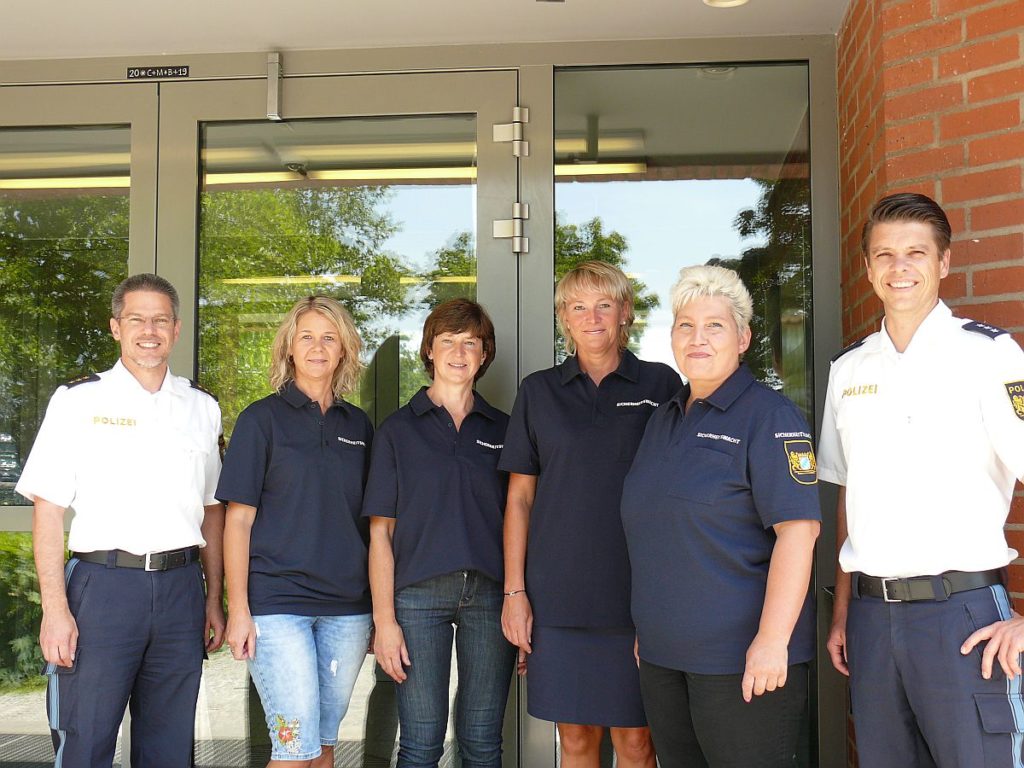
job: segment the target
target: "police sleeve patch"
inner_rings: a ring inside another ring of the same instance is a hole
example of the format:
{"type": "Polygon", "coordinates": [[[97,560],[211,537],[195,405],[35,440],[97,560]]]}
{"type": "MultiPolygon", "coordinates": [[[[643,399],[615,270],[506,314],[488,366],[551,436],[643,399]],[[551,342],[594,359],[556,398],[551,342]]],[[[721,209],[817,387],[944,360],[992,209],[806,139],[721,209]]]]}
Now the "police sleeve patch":
{"type": "Polygon", "coordinates": [[[985,323],[970,321],[961,326],[963,330],[980,334],[988,337],[994,339],[1000,336],[1009,333],[1005,330],[985,323]]]}
{"type": "Polygon", "coordinates": [[[191,387],[207,395],[215,400],[219,402],[218,398],[211,392],[202,386],[195,380],[190,380],[191,387]]]}
{"type": "Polygon", "coordinates": [[[817,483],[816,462],[810,440],[785,440],[784,445],[787,456],[790,474],[796,482],[806,485],[812,485],[817,483]]]}
{"type": "Polygon", "coordinates": [[[847,353],[857,348],[865,343],[866,337],[855,342],[841,350],[831,358],[830,362],[833,363],[847,353]]]}
{"type": "Polygon", "coordinates": [[[100,381],[100,376],[93,372],[92,374],[84,375],[71,380],[63,385],[69,389],[71,388],[86,383],[100,381]]]}
{"type": "Polygon", "coordinates": [[[1024,380],[1020,381],[1006,383],[1005,386],[1011,404],[1016,415],[1019,419],[1024,420],[1024,380]]]}

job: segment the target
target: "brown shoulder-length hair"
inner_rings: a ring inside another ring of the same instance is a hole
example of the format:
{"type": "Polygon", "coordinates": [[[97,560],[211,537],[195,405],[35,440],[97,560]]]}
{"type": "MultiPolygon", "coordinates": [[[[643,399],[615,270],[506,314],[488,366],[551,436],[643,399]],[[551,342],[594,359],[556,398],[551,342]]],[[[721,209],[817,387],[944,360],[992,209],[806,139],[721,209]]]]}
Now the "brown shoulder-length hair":
{"type": "Polygon", "coordinates": [[[299,300],[285,315],[276,333],[272,347],[269,382],[274,391],[282,389],[287,383],[295,378],[295,369],[289,351],[297,330],[299,318],[308,312],[316,312],[331,322],[337,330],[342,349],[342,357],[332,377],[332,390],[337,398],[353,391],[357,384],[363,365],[359,357],[362,345],[358,332],[347,310],[335,299],[319,294],[299,300]]]}
{"type": "Polygon", "coordinates": [[[484,358],[474,380],[479,380],[494,360],[496,353],[496,346],[494,326],[487,312],[479,303],[463,298],[458,298],[441,303],[431,311],[424,324],[420,352],[420,358],[428,375],[433,379],[434,375],[434,365],[430,357],[430,353],[434,339],[440,334],[466,332],[481,339],[483,346],[484,358]]]}
{"type": "Polygon", "coordinates": [[[568,330],[566,319],[568,303],[583,293],[595,293],[604,294],[621,304],[624,323],[619,329],[618,345],[620,350],[625,350],[628,346],[630,330],[635,319],[633,290],[629,278],[618,268],[605,262],[594,260],[580,263],[564,275],[555,286],[555,308],[559,329],[565,341],[569,354],[575,354],[576,344],[568,330]]]}

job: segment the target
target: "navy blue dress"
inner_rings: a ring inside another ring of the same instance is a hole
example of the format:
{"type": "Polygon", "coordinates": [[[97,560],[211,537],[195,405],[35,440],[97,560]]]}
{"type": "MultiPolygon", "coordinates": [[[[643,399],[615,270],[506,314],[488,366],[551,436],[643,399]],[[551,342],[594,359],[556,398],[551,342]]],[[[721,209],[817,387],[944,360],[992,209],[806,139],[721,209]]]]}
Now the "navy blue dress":
{"type": "Polygon", "coordinates": [[[534,613],[533,652],[528,660],[528,711],[532,716],[557,722],[622,727],[646,726],[633,651],[634,630],[630,614],[630,570],[619,510],[623,481],[652,412],[681,388],[680,377],[667,365],[639,361],[630,351],[624,351],[619,367],[595,386],[574,357],[553,368],[535,373],[523,380],[514,406],[498,468],[511,472],[537,476],[537,490],[530,516],[525,583],[534,613]]]}

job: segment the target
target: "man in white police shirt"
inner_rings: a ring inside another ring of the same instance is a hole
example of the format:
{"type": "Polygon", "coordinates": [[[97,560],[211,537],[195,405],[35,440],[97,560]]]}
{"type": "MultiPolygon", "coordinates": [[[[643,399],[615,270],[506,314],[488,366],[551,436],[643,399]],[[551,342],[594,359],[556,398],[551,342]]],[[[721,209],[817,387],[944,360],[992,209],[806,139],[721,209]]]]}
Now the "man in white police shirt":
{"type": "Polygon", "coordinates": [[[920,194],[896,194],[878,201],[865,225],[862,241],[868,277],[885,308],[882,329],[837,355],[832,364],[818,457],[819,478],[841,486],[838,507],[839,564],[834,615],[828,646],[834,667],[849,677],[859,760],[866,768],[1021,766],[1024,723],[1020,653],[1024,648],[1024,619],[1013,612],[1004,585],[1005,567],[1018,553],[1008,549],[1003,530],[1017,478],[1024,476],[1024,354],[1009,334],[998,328],[956,317],[938,297],[940,280],[949,273],[951,229],[946,215],[934,201],[920,194]]]}
{"type": "Polygon", "coordinates": [[[214,497],[219,471],[220,408],[212,396],[168,371],[168,357],[180,331],[178,294],[166,279],[143,273],[124,280],[113,293],[110,332],[120,345],[120,360],[111,370],[72,381],[55,392],[16,490],[34,503],[33,538],[43,613],[40,640],[48,677],[47,709],[58,767],[110,766],[126,703],[132,714],[131,763],[134,768],[185,768],[192,763],[192,733],[204,651],[219,647],[223,635],[222,560],[223,509],[214,497]],[[75,510],[68,541],[71,558],[64,564],[63,518],[68,506],[75,510]],[[204,593],[201,557],[208,591],[204,593]]]}

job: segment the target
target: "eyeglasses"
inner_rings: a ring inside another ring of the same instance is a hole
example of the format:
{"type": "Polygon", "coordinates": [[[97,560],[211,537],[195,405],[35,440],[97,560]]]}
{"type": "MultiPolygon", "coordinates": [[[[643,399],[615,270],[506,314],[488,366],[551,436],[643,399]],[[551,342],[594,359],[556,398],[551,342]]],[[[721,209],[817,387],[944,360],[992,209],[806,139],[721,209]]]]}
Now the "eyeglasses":
{"type": "Polygon", "coordinates": [[[119,321],[124,323],[131,328],[140,329],[151,323],[154,328],[162,330],[171,328],[176,320],[173,317],[165,315],[159,315],[148,317],[133,314],[116,318],[119,321]]]}

